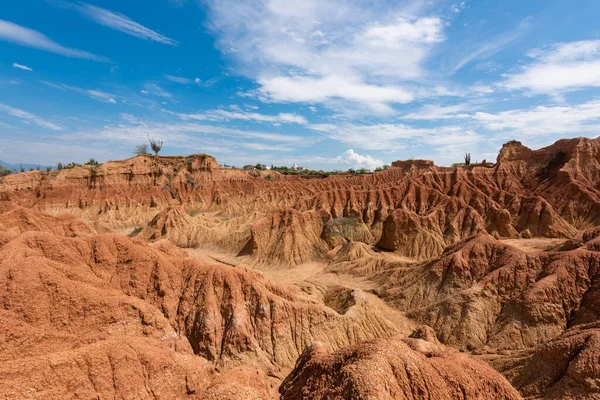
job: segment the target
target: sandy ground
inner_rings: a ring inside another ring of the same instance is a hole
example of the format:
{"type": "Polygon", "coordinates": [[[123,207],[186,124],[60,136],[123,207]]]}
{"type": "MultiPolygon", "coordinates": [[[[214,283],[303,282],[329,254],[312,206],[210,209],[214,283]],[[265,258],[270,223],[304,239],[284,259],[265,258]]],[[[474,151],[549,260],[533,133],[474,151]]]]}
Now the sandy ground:
{"type": "MultiPolygon", "coordinates": [[[[357,296],[366,302],[398,329],[401,336],[408,336],[418,324],[409,318],[402,312],[390,306],[386,302],[370,292],[377,287],[376,283],[366,278],[352,276],[345,274],[338,274],[325,271],[327,264],[319,262],[311,262],[292,267],[284,268],[279,268],[275,266],[266,266],[262,265],[256,269],[262,273],[268,280],[283,284],[295,285],[310,297],[321,301],[322,294],[331,288],[342,287],[358,290],[357,296]]],[[[185,249],[190,257],[202,260],[208,263],[219,263],[232,266],[248,265],[250,260],[248,257],[238,257],[234,254],[229,254],[207,249],[193,248],[195,249],[185,249]]]]}
{"type": "Polygon", "coordinates": [[[558,248],[564,244],[568,240],[566,239],[535,238],[530,239],[506,239],[501,241],[507,244],[529,253],[534,253],[544,251],[551,251],[558,248]]]}

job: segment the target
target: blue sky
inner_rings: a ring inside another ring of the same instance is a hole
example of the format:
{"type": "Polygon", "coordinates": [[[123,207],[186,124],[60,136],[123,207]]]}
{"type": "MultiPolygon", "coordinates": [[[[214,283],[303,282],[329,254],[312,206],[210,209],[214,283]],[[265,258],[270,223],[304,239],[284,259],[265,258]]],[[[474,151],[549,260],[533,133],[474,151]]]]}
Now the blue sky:
{"type": "Polygon", "coordinates": [[[12,163],[36,163],[50,165],[60,162],[130,158],[133,148],[149,136],[165,141],[164,154],[210,153],[221,162],[239,166],[250,163],[302,165],[320,169],[374,168],[397,159],[428,158],[443,166],[460,161],[464,152],[471,152],[473,160],[493,160],[502,143],[515,138],[536,149],[561,137],[600,135],[600,1],[532,0],[474,0],[456,1],[434,0],[145,0],[72,2],[59,0],[23,0],[0,2],[0,159],[12,163]]]}

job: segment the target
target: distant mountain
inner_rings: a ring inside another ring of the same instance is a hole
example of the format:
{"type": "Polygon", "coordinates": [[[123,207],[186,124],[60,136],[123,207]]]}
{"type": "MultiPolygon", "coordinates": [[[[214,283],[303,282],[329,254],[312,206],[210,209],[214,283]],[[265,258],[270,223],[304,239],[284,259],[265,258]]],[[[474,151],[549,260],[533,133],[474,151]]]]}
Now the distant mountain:
{"type": "MultiPolygon", "coordinates": [[[[20,171],[22,167],[25,171],[29,171],[32,167],[34,170],[38,168],[41,170],[45,170],[48,166],[37,164],[11,164],[4,161],[0,160],[0,165],[9,170],[13,170],[19,172],[21,172],[20,171]]],[[[50,168],[55,169],[55,166],[50,168]]]]}

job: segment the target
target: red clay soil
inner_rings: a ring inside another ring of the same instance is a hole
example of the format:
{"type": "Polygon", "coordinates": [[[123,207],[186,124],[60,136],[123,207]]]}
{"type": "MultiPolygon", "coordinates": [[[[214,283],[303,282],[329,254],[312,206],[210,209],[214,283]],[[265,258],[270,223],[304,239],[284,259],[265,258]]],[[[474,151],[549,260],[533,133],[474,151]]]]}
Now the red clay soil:
{"type": "Polygon", "coordinates": [[[596,321],[600,315],[600,309],[596,300],[600,300],[600,253],[583,247],[570,251],[531,254],[503,243],[484,233],[448,248],[439,259],[409,267],[398,267],[376,274],[381,285],[377,293],[416,320],[433,327],[442,342],[470,350],[491,351],[528,348],[555,338],[563,332],[566,326],[596,321]]]}
{"type": "Polygon", "coordinates": [[[490,398],[600,398],[598,337],[600,312],[600,139],[565,139],[537,151],[514,141],[503,146],[496,163],[446,168],[425,160],[397,161],[388,170],[372,174],[311,179],[274,173],[221,169],[211,156],[167,157],[141,156],[91,167],[48,172],[38,171],[9,175],[0,181],[0,392],[7,398],[161,398],[252,399],[275,398],[277,385],[283,399],[490,398]],[[422,326],[408,338],[379,309],[360,299],[360,291],[344,285],[286,285],[270,282],[263,274],[244,266],[212,265],[185,256],[184,247],[214,248],[240,257],[248,266],[278,268],[293,275],[295,265],[313,262],[329,274],[352,274],[343,282],[364,279],[375,294],[422,326]],[[512,245],[523,239],[560,241],[561,245],[526,251],[512,245]],[[132,230],[142,228],[135,239],[111,232],[132,230]],[[322,295],[309,295],[300,289],[311,286],[322,295]]]}
{"type": "MultiPolygon", "coordinates": [[[[356,305],[342,315],[331,309],[301,296],[296,289],[267,282],[260,274],[243,268],[207,264],[182,257],[182,251],[163,241],[154,246],[116,234],[90,234],[86,232],[70,237],[53,232],[71,235],[72,231],[61,228],[65,218],[42,216],[39,212],[18,210],[23,219],[13,218],[14,230],[26,230],[33,220],[41,220],[53,227],[47,230],[40,224],[0,245],[0,314],[0,337],[4,338],[0,352],[0,393],[10,393],[10,398],[34,397],[39,398],[90,397],[91,392],[103,397],[159,398],[197,395],[201,398],[266,398],[251,393],[270,393],[274,387],[262,371],[282,378],[293,365],[305,346],[316,340],[327,341],[337,348],[363,340],[391,336],[396,329],[365,306],[356,305]],[[226,379],[219,380],[215,368],[225,371],[240,365],[246,366],[226,379]]],[[[13,210],[0,217],[14,217],[13,210]]]]}
{"type": "MultiPolygon", "coordinates": [[[[503,238],[531,237],[570,238],[580,230],[600,225],[600,139],[577,138],[561,140],[544,149],[533,151],[514,141],[503,146],[495,165],[488,164],[453,168],[436,167],[430,162],[397,162],[387,170],[376,174],[334,176],[324,179],[303,179],[297,176],[285,176],[267,171],[248,173],[239,170],[221,169],[211,156],[163,157],[141,156],[122,161],[107,162],[96,168],[78,167],[71,170],[28,172],[5,177],[0,187],[0,207],[12,204],[54,212],[67,211],[93,224],[99,231],[145,226],[161,211],[171,206],[179,206],[189,212],[213,212],[218,218],[205,218],[198,223],[203,229],[184,229],[188,245],[224,245],[236,253],[249,248],[260,262],[282,262],[289,265],[322,258],[322,248],[340,244],[327,236],[327,222],[339,218],[355,218],[357,222],[354,239],[411,257],[425,259],[439,256],[445,247],[482,231],[503,238]],[[297,230],[284,224],[301,221],[307,246],[296,246],[295,251],[281,251],[273,238],[293,242],[297,230]],[[276,236],[260,233],[265,225],[270,226],[277,220],[281,230],[276,236]],[[229,232],[236,237],[229,242],[225,239],[229,232]],[[290,219],[290,207],[299,214],[290,219]]],[[[172,226],[158,233],[165,237],[172,226]]]]}
{"type": "Polygon", "coordinates": [[[533,349],[502,356],[491,356],[485,357],[493,366],[503,373],[514,386],[526,397],[549,399],[596,399],[600,397],[600,369],[598,365],[600,354],[600,325],[597,321],[590,324],[575,326],[556,338],[533,349]]]}
{"type": "MultiPolygon", "coordinates": [[[[418,351],[401,339],[386,340],[371,341],[333,352],[321,343],[315,343],[308,347],[299,359],[292,373],[285,379],[280,388],[281,398],[285,400],[298,399],[326,399],[330,400],[355,399],[402,400],[407,399],[426,399],[430,400],[447,399],[521,399],[520,395],[503,376],[484,362],[475,360],[455,352],[445,351],[418,351]]],[[[409,339],[413,341],[423,341],[423,339],[409,339]]]]}

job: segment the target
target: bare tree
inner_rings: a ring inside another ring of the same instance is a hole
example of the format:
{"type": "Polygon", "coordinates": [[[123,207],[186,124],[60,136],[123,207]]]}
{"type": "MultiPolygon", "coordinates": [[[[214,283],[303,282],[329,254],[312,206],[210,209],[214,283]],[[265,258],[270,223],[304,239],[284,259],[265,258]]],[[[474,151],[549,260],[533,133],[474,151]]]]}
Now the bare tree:
{"type": "Polygon", "coordinates": [[[149,144],[150,142],[150,147],[155,154],[156,158],[157,157],[163,146],[163,141],[159,141],[154,139],[151,139],[148,135],[149,144]]]}
{"type": "Polygon", "coordinates": [[[159,140],[151,139],[148,134],[148,138],[150,145],[150,147],[154,153],[155,157],[154,158],[155,169],[154,176],[154,185],[158,184],[157,183],[157,178],[160,172],[159,170],[160,168],[159,166],[158,155],[161,150],[163,145],[163,141],[157,141],[159,140]]]}
{"type": "Polygon", "coordinates": [[[134,154],[139,156],[140,155],[148,155],[149,153],[149,148],[148,144],[144,143],[144,144],[137,145],[134,151],[134,154]]]}
{"type": "Polygon", "coordinates": [[[464,159],[465,163],[466,166],[470,165],[471,161],[471,154],[469,153],[465,153],[464,159]]]}

